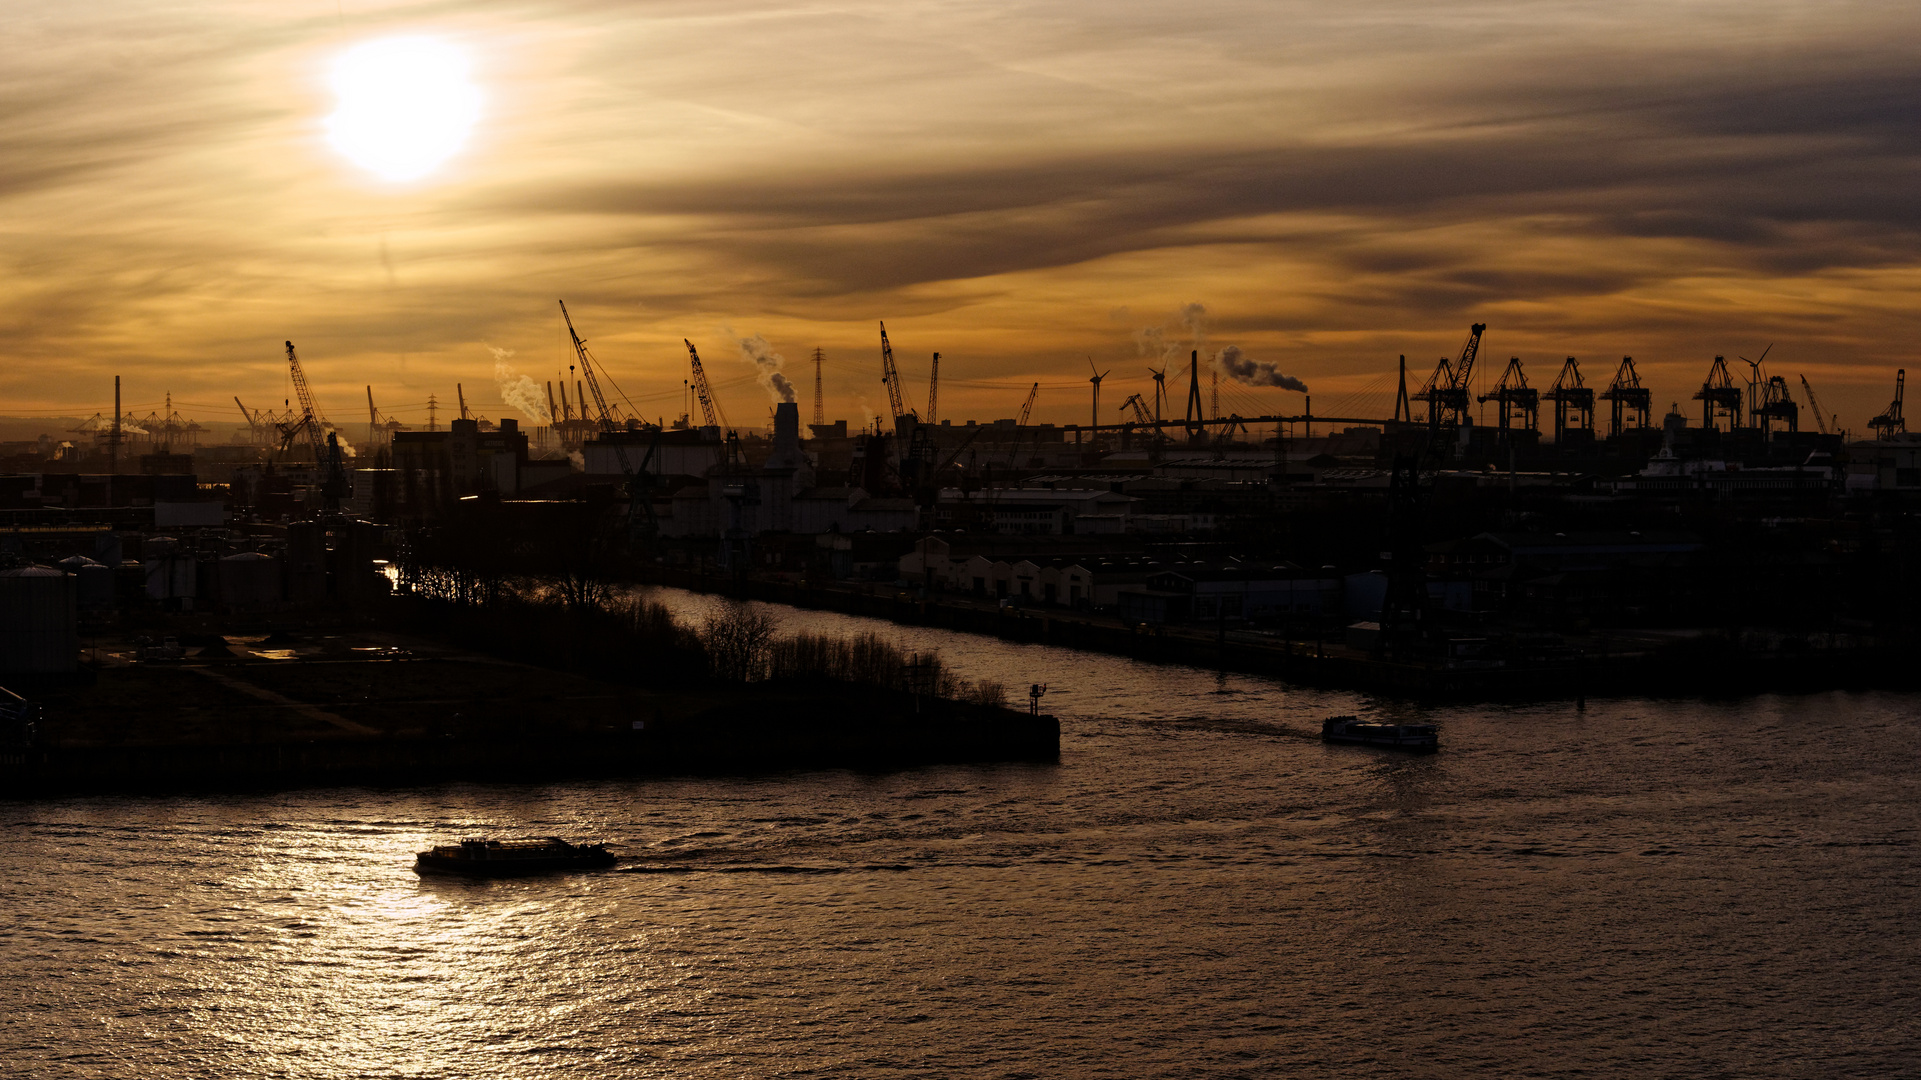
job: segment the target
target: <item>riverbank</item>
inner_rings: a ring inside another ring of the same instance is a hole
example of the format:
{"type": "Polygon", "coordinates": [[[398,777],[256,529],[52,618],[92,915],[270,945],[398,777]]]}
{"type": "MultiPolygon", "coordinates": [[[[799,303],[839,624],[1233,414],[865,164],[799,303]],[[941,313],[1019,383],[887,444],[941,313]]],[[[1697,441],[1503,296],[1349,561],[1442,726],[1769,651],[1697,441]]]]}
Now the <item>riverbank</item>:
{"type": "Polygon", "coordinates": [[[880,688],[800,680],[742,685],[710,684],[658,689],[525,664],[390,630],[333,626],[178,649],[181,654],[115,642],[95,648],[80,678],[34,695],[42,711],[30,745],[0,749],[0,794],[32,794],[76,789],[265,788],[340,783],[406,784],[452,780],[536,781],[666,773],[743,772],[825,767],[890,768],[938,763],[1057,760],[1058,726],[1052,717],[880,688]]]}
{"type": "Polygon", "coordinates": [[[926,595],[889,586],[811,585],[753,578],[727,579],[650,566],[640,574],[641,583],[989,636],[1003,640],[1052,645],[1158,663],[1179,664],[1274,677],[1301,686],[1358,691],[1411,700],[1462,701],[1577,701],[1590,697],[1707,695],[1921,687],[1921,674],[1904,661],[1917,644],[1903,640],[1850,637],[1845,647],[1823,647],[1819,640],[1772,638],[1773,647],[1747,645],[1722,632],[1614,631],[1569,638],[1550,656],[1495,663],[1470,658],[1424,661],[1383,660],[1333,639],[1298,638],[1244,628],[1128,624],[1114,617],[1049,606],[1009,607],[964,597],[926,595]]]}

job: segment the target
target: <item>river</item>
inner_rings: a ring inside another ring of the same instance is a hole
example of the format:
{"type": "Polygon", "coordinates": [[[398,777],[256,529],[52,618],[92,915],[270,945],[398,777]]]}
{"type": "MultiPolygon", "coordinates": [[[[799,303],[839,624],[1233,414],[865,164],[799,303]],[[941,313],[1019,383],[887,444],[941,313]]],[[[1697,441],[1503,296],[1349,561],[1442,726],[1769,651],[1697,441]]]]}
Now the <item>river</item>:
{"type": "MultiPolygon", "coordinates": [[[[1912,988],[1921,963],[1916,774],[1921,697],[1873,693],[1421,710],[1261,679],[768,606],[791,629],[872,630],[942,655],[965,676],[1050,687],[1043,704],[1063,721],[1060,764],[399,789],[329,788],[270,795],[100,796],[0,802],[0,1074],[38,1077],[1257,1077],[1276,1076],[1883,1077],[1913,1073],[1921,1048],[1912,988]],[[469,882],[417,878],[410,853],[438,840],[484,833],[606,837],[640,858],[634,870],[533,880],[469,882]],[[1318,742],[1319,719],[1335,711],[1417,717],[1441,724],[1445,749],[1425,758],[1318,742]]],[[[690,618],[715,599],[663,591],[690,618]]]]}

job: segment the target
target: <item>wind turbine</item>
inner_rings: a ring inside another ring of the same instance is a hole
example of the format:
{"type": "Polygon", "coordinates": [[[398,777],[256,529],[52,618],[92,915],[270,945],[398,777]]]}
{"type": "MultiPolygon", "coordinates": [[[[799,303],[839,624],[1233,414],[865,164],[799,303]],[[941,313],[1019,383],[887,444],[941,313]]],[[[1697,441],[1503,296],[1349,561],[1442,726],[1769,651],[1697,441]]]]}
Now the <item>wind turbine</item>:
{"type": "Polygon", "coordinates": [[[1162,408],[1166,395],[1165,384],[1166,368],[1158,370],[1149,367],[1155,386],[1154,420],[1158,423],[1162,420],[1162,408]]]}
{"type": "Polygon", "coordinates": [[[1090,372],[1094,372],[1090,380],[1093,388],[1093,402],[1091,422],[1091,426],[1099,426],[1099,402],[1101,381],[1112,371],[1099,372],[1089,356],[1090,372]]]}

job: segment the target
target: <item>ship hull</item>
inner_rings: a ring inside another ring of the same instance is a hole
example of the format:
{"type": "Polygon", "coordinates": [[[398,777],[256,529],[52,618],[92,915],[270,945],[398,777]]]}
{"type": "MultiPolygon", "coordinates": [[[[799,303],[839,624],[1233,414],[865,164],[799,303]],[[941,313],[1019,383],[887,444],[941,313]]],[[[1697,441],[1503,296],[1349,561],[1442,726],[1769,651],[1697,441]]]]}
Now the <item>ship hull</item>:
{"type": "Polygon", "coordinates": [[[484,878],[526,876],[560,872],[603,869],[615,865],[615,856],[603,853],[599,855],[488,859],[476,859],[418,855],[414,870],[421,875],[452,875],[484,878]]]}

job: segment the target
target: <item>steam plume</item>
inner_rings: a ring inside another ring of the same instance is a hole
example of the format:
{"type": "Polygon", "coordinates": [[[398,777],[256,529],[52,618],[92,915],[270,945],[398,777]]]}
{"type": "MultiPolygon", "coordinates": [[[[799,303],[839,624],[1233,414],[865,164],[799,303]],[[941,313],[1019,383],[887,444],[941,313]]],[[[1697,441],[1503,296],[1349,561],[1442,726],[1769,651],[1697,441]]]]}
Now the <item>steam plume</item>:
{"type": "Polygon", "coordinates": [[[1247,385],[1272,387],[1306,393],[1308,389],[1304,383],[1296,378],[1282,374],[1273,363],[1255,360],[1245,355],[1238,346],[1230,345],[1220,350],[1214,361],[1217,368],[1235,380],[1247,385]]]}
{"type": "Polygon", "coordinates": [[[1169,320],[1160,325],[1139,328],[1133,334],[1139,356],[1157,358],[1164,367],[1179,362],[1189,349],[1199,351],[1206,347],[1209,319],[1206,307],[1198,302],[1188,302],[1177,309],[1169,320]]]}
{"type": "Polygon", "coordinates": [[[796,402],[796,394],[792,384],[780,371],[785,357],[773,351],[770,344],[762,334],[738,339],[741,357],[756,366],[759,381],[778,402],[796,402]]]}
{"type": "Polygon", "coordinates": [[[530,377],[519,373],[505,361],[516,353],[512,350],[488,346],[495,359],[495,377],[503,402],[533,422],[545,424],[553,422],[545,396],[538,383],[530,377]]]}

